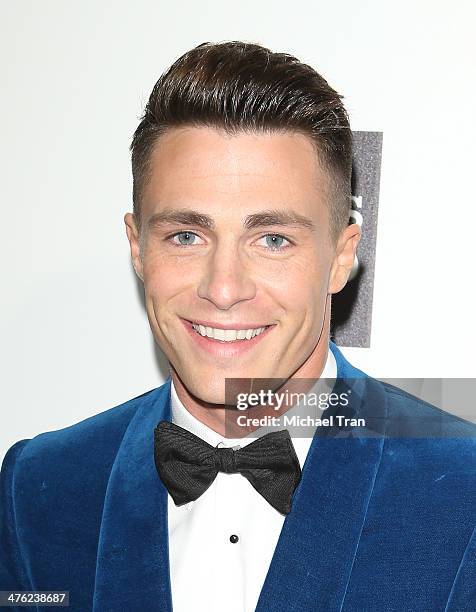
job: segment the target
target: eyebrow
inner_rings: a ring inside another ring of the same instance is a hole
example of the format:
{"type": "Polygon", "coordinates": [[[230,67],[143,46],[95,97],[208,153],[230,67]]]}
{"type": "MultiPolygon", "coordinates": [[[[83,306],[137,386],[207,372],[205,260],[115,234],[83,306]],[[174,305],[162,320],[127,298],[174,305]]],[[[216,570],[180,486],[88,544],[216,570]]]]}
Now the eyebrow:
{"type": "Polygon", "coordinates": [[[147,224],[149,228],[160,225],[171,224],[194,225],[206,229],[214,229],[214,224],[213,219],[208,215],[189,209],[166,209],[158,213],[153,214],[148,220],[147,224]]]}
{"type": "Polygon", "coordinates": [[[247,229],[252,229],[267,226],[271,226],[275,225],[280,226],[293,226],[313,230],[315,229],[314,223],[308,218],[293,211],[267,210],[250,215],[245,218],[244,225],[247,229]]]}
{"type": "MultiPolygon", "coordinates": [[[[315,226],[312,220],[293,211],[286,211],[271,209],[252,214],[245,217],[243,224],[246,229],[255,229],[260,227],[275,226],[290,226],[299,227],[305,229],[314,230],[315,226]]],[[[172,209],[168,208],[151,216],[147,223],[149,228],[160,225],[171,224],[193,225],[205,229],[215,229],[215,224],[212,217],[206,214],[190,209],[172,209]]]]}

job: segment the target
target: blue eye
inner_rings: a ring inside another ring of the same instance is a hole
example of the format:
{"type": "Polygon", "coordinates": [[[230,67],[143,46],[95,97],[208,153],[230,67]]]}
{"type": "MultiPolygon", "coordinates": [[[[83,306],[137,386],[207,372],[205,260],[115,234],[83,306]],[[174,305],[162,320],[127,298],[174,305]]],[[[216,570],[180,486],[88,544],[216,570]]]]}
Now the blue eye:
{"type": "Polygon", "coordinates": [[[198,238],[197,234],[187,231],[183,231],[176,234],[172,237],[175,244],[179,244],[181,246],[189,246],[194,244],[196,238],[198,238]],[[174,239],[178,239],[178,243],[176,240],[174,239]]]}
{"type": "Polygon", "coordinates": [[[265,240],[266,244],[265,246],[272,250],[282,250],[286,248],[290,244],[288,240],[282,236],[278,234],[268,234],[259,240],[265,240]]]}

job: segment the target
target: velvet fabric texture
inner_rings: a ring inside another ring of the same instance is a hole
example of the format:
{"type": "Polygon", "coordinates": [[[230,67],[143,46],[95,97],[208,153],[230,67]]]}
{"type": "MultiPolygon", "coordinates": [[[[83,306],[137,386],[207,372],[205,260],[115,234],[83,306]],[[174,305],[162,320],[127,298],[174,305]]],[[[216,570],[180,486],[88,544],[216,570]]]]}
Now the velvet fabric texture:
{"type": "MultiPolygon", "coordinates": [[[[338,384],[352,392],[348,416],[366,419],[366,427],[321,427],[316,430],[294,497],[291,512],[287,515],[256,607],[257,612],[321,611],[368,612],[404,611],[433,612],[476,611],[476,426],[424,403],[396,388],[373,379],[351,365],[333,343],[329,344],[337,360],[338,384]]],[[[168,555],[167,492],[154,466],[154,429],[161,420],[170,420],[170,379],[159,388],[67,428],[17,442],[4,457],[1,480],[0,590],[69,590],[71,612],[172,612],[168,555]]],[[[215,577],[210,567],[210,588],[215,577]]]]}

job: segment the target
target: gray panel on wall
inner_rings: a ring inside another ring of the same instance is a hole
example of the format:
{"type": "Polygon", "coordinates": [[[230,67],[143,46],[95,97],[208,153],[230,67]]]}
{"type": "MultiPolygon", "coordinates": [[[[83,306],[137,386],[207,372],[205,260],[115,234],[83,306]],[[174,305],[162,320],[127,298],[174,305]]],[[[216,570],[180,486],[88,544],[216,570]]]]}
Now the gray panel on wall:
{"type": "Polygon", "coordinates": [[[352,181],[353,207],[351,220],[362,226],[362,236],[357,253],[358,264],[353,271],[351,278],[344,289],[332,297],[331,326],[331,338],[341,347],[370,347],[376,242],[383,132],[353,132],[354,143],[353,150],[353,172],[352,181]]]}

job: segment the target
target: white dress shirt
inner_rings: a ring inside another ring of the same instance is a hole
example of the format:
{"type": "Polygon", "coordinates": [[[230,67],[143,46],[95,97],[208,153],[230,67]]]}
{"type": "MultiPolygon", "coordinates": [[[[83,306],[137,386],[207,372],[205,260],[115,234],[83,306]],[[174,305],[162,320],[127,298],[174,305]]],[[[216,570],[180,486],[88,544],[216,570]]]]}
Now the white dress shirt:
{"type": "MultiPolygon", "coordinates": [[[[196,501],[177,507],[169,494],[168,500],[169,556],[173,612],[251,612],[255,609],[285,518],[264,499],[240,473],[227,474],[220,471],[211,486],[196,501]],[[229,536],[237,536],[239,540],[233,543],[229,536]]],[[[213,446],[243,446],[254,441],[256,436],[232,440],[223,437],[190,414],[178,397],[172,381],[171,390],[172,421],[198,436],[213,446]]],[[[295,437],[290,430],[298,459],[302,469],[313,437],[295,437]]],[[[328,382],[335,380],[337,373],[335,358],[329,348],[325,366],[320,378],[328,382]]]]}

